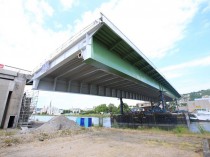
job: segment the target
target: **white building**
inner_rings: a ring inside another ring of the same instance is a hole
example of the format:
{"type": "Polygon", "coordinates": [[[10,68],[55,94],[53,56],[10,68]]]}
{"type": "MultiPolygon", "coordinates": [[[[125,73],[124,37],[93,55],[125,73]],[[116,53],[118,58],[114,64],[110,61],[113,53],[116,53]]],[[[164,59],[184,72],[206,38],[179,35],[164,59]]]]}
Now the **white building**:
{"type": "Polygon", "coordinates": [[[198,98],[200,99],[195,99],[195,101],[189,101],[187,102],[187,106],[183,106],[179,107],[179,110],[186,110],[190,112],[192,112],[196,109],[206,109],[210,110],[210,98],[198,98]]]}
{"type": "Polygon", "coordinates": [[[71,109],[72,113],[80,113],[81,111],[81,109],[79,108],[71,108],[70,111],[71,109]]]}

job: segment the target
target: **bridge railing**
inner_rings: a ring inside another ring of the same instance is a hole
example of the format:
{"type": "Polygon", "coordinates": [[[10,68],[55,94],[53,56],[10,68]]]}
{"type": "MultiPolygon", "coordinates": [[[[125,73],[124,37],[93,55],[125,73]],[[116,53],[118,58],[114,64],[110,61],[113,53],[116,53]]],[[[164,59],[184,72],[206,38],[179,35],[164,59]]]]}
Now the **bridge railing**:
{"type": "Polygon", "coordinates": [[[0,64],[0,69],[10,70],[13,71],[24,74],[31,75],[31,71],[23,69],[16,67],[11,66],[2,64],[0,64]]]}
{"type": "Polygon", "coordinates": [[[88,32],[92,28],[99,23],[100,23],[100,19],[96,20],[86,27],[74,35],[65,42],[52,53],[46,58],[33,70],[31,74],[33,74],[39,70],[42,66],[43,65],[47,62],[52,60],[61,54],[62,51],[66,49],[66,48],[72,44],[82,36],[80,35],[83,35],[88,32]]]}

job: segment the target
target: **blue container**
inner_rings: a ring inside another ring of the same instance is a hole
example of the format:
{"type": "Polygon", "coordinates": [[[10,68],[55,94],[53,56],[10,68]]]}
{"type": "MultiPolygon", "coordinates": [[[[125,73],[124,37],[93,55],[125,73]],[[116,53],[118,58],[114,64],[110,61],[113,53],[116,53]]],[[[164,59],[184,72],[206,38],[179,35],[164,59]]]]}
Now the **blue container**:
{"type": "Polygon", "coordinates": [[[92,118],[85,118],[85,127],[87,128],[92,126],[92,118]]]}
{"type": "Polygon", "coordinates": [[[76,122],[80,127],[80,118],[76,118],[76,122]]]}
{"type": "Polygon", "coordinates": [[[79,126],[83,126],[84,128],[84,118],[78,118],[77,117],[76,122],[79,126]]]}

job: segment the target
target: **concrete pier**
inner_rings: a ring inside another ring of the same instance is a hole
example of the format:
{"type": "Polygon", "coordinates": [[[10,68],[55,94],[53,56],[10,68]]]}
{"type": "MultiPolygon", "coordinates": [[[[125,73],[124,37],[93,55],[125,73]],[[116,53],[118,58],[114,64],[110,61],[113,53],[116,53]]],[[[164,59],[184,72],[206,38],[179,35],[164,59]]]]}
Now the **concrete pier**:
{"type": "Polygon", "coordinates": [[[12,128],[17,126],[19,116],[21,105],[23,95],[26,82],[31,76],[27,74],[20,73],[18,72],[5,69],[0,69],[0,128],[12,128]]]}

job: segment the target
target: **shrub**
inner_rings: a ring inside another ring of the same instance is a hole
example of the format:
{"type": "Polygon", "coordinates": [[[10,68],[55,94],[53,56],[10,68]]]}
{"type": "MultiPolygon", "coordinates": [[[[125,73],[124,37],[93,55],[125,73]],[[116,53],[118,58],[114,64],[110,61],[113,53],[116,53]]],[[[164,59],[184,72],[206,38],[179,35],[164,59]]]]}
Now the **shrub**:
{"type": "Polygon", "coordinates": [[[186,127],[182,126],[178,126],[172,130],[174,131],[172,132],[180,134],[181,133],[189,133],[188,129],[186,127]]]}

